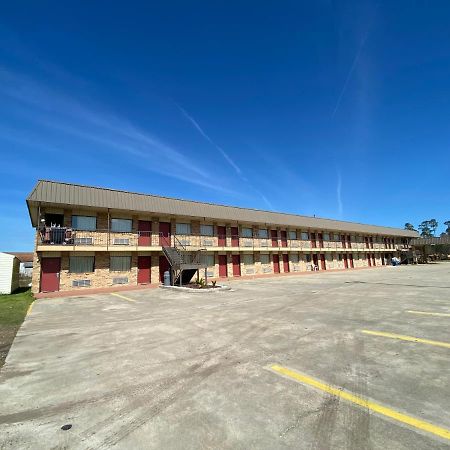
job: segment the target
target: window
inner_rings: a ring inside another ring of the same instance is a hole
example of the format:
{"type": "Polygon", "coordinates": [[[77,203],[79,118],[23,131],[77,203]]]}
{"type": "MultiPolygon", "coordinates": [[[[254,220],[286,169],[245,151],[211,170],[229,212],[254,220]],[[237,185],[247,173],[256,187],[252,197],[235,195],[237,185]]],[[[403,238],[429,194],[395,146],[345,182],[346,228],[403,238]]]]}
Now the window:
{"type": "Polygon", "coordinates": [[[176,234],[186,235],[190,235],[191,233],[191,224],[187,223],[176,223],[176,234]]]}
{"type": "Polygon", "coordinates": [[[311,262],[311,255],[307,254],[306,257],[306,262],[309,263],[311,262]]]}
{"type": "Polygon", "coordinates": [[[323,240],[325,241],[329,241],[330,239],[330,234],[328,233],[324,233],[323,236],[323,240]]]}
{"type": "Polygon", "coordinates": [[[213,236],[214,229],[213,225],[209,225],[201,224],[200,227],[200,234],[203,236],[213,236]]]}
{"type": "Polygon", "coordinates": [[[96,230],[96,217],[88,216],[80,216],[74,215],[76,216],[72,216],[72,228],[76,230],[81,230],[92,231],[96,230]]]}
{"type": "Polygon", "coordinates": [[[307,232],[302,232],[301,235],[301,239],[304,240],[309,240],[309,233],[307,232]]]}
{"type": "Polygon", "coordinates": [[[111,231],[116,232],[131,232],[132,230],[132,220],[130,219],[126,219],[112,218],[111,221],[111,231]]]}
{"type": "Polygon", "coordinates": [[[250,238],[252,237],[252,228],[244,228],[244,226],[241,230],[241,237],[250,238]]]}
{"type": "Polygon", "coordinates": [[[207,254],[206,257],[206,264],[208,268],[214,267],[215,259],[214,260],[214,255],[210,254],[207,254]]]}
{"type": "Polygon", "coordinates": [[[290,241],[291,240],[296,240],[297,238],[297,232],[294,230],[290,230],[288,233],[290,241]]]}
{"type": "Polygon", "coordinates": [[[130,271],[131,269],[131,256],[111,256],[110,259],[110,271],[117,271],[121,272],[130,271]]]}
{"type": "Polygon", "coordinates": [[[260,229],[259,228],[258,233],[259,238],[263,239],[267,239],[268,237],[268,230],[266,229],[260,229]]]}
{"type": "Polygon", "coordinates": [[[261,264],[266,265],[270,264],[270,259],[269,254],[261,254],[260,257],[261,264]]]}
{"type": "Polygon", "coordinates": [[[249,254],[244,254],[242,259],[243,259],[244,266],[245,265],[253,265],[254,263],[253,255],[249,254]]]}
{"type": "Polygon", "coordinates": [[[292,254],[290,256],[291,261],[293,264],[297,264],[299,261],[299,255],[296,253],[292,254]]]}
{"type": "Polygon", "coordinates": [[[70,256],[69,261],[69,273],[81,273],[94,272],[94,256],[70,256]]]}

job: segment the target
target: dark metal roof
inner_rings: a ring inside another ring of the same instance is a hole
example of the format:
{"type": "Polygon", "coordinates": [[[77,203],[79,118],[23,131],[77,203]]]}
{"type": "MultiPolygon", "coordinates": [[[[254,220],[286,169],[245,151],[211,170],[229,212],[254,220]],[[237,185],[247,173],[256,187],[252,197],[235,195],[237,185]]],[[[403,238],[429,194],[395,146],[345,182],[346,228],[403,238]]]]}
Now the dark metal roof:
{"type": "Polygon", "coordinates": [[[433,245],[446,244],[450,244],[450,236],[448,235],[446,236],[435,237],[427,238],[421,238],[413,239],[410,244],[416,246],[433,245]]]}
{"type": "Polygon", "coordinates": [[[233,223],[242,222],[261,224],[266,224],[270,226],[283,226],[302,229],[316,229],[408,237],[418,237],[416,232],[402,229],[363,224],[290,214],[207,203],[143,194],[103,188],[50,181],[39,180],[27,200],[30,215],[33,225],[37,225],[37,206],[41,203],[65,206],[67,205],[79,207],[108,208],[114,210],[145,212],[164,215],[211,219],[233,223]]]}

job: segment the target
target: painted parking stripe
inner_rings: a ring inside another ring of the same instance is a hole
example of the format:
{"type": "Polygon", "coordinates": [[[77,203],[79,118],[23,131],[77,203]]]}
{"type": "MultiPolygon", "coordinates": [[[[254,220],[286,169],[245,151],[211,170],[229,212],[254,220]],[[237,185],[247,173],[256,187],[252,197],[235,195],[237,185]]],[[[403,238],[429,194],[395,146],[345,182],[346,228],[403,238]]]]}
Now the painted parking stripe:
{"type": "Polygon", "coordinates": [[[395,339],[413,342],[426,344],[441,347],[450,348],[450,343],[446,342],[430,340],[409,336],[392,333],[375,331],[369,330],[362,330],[362,333],[377,336],[395,339]]]}
{"type": "Polygon", "coordinates": [[[432,434],[450,440],[450,430],[437,426],[431,423],[400,412],[367,399],[361,397],[343,389],[344,388],[335,387],[313,378],[290,369],[276,365],[272,365],[269,369],[276,373],[303,384],[310,386],[327,393],[343,399],[349,402],[374,412],[382,416],[388,417],[394,420],[408,425],[412,427],[432,434]]]}
{"type": "Polygon", "coordinates": [[[435,316],[442,317],[450,317],[450,313],[442,313],[432,312],[422,311],[408,310],[407,312],[412,314],[423,315],[435,316]]]}
{"type": "Polygon", "coordinates": [[[120,294],[115,293],[111,293],[111,295],[115,296],[128,301],[131,302],[135,302],[137,301],[133,299],[120,294]]]}

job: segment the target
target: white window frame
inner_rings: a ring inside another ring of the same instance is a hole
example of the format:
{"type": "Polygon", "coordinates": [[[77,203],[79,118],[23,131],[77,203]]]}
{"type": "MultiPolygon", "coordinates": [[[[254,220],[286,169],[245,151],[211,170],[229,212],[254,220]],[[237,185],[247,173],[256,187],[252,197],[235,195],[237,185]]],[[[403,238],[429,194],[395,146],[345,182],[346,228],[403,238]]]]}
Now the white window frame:
{"type": "Polygon", "coordinates": [[[132,232],[132,219],[118,218],[111,218],[111,225],[110,223],[111,228],[110,231],[113,232],[132,232]]]}
{"type": "Polygon", "coordinates": [[[95,270],[95,257],[93,256],[69,256],[69,273],[93,273],[95,270]],[[77,264],[81,264],[82,263],[81,259],[85,259],[83,263],[84,265],[88,266],[92,265],[91,269],[88,267],[84,267],[90,269],[90,270],[77,270],[78,268],[73,267],[77,264]]]}
{"type": "Polygon", "coordinates": [[[209,224],[201,224],[200,227],[200,235],[203,236],[212,237],[214,234],[214,226],[209,224]]]}
{"type": "Polygon", "coordinates": [[[189,223],[176,223],[176,234],[179,235],[191,235],[191,224],[189,223]]]}
{"type": "Polygon", "coordinates": [[[270,265],[270,255],[268,254],[260,254],[260,261],[262,265],[270,265]],[[264,262],[263,260],[263,256],[265,260],[264,262]]]}
{"type": "Polygon", "coordinates": [[[97,218],[98,217],[94,216],[73,215],[72,216],[71,223],[72,227],[74,230],[87,231],[95,231],[97,228],[97,218]],[[79,219],[93,219],[93,223],[92,225],[84,226],[78,226],[80,225],[75,226],[74,221],[75,218],[75,222],[79,219]]]}
{"type": "Polygon", "coordinates": [[[127,272],[131,271],[131,264],[132,264],[131,260],[131,256],[125,255],[111,255],[110,258],[110,271],[113,272],[127,272]],[[113,258],[121,258],[122,264],[122,266],[127,266],[129,265],[129,268],[122,269],[112,268],[112,262],[113,258]],[[127,258],[130,264],[124,264],[125,258],[127,258]]]}
{"type": "Polygon", "coordinates": [[[254,258],[253,254],[243,254],[242,257],[242,263],[246,266],[254,265],[254,258]],[[250,259],[251,257],[251,261],[250,263],[250,259]]]}

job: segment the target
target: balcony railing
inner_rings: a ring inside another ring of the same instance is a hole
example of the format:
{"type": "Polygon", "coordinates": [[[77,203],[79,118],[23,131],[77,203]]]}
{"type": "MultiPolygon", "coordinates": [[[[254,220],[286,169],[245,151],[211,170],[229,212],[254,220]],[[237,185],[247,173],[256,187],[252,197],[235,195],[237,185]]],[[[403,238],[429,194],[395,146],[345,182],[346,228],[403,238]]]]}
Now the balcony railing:
{"type": "Polygon", "coordinates": [[[217,247],[222,248],[231,247],[243,250],[256,250],[261,251],[275,249],[295,251],[341,251],[345,253],[358,252],[370,252],[374,250],[397,250],[410,248],[407,244],[387,244],[374,242],[372,246],[367,247],[365,242],[351,242],[316,240],[315,244],[309,240],[268,237],[263,239],[257,235],[251,236],[223,235],[206,236],[198,235],[184,235],[178,234],[174,235],[144,231],[123,232],[106,230],[87,231],[61,227],[48,227],[39,231],[39,244],[47,246],[98,247],[104,247],[110,249],[174,246],[175,237],[180,244],[187,248],[202,248],[217,247]]]}

